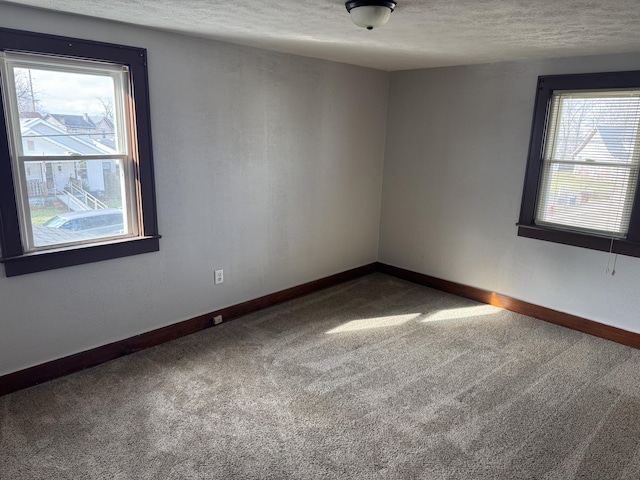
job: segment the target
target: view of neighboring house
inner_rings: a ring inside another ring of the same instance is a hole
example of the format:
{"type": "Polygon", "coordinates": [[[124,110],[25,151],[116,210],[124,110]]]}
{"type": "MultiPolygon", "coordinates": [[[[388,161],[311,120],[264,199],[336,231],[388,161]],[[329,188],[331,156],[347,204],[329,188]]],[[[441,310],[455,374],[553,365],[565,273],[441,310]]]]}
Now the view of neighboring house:
{"type": "Polygon", "coordinates": [[[61,128],[70,133],[78,134],[89,133],[94,133],[96,129],[96,126],[92,119],[87,114],[79,115],[57,114],[48,114],[43,118],[47,121],[61,128]]]}
{"type": "Polygon", "coordinates": [[[589,162],[618,163],[631,163],[633,150],[635,145],[637,130],[637,126],[609,126],[599,125],[593,128],[593,129],[579,147],[574,151],[573,155],[574,159],[589,162]]]}
{"type": "MultiPolygon", "coordinates": [[[[87,116],[50,114],[43,116],[37,113],[21,112],[21,131],[24,154],[30,156],[64,156],[77,154],[88,155],[102,155],[114,153],[114,144],[113,129],[98,133],[94,122],[87,116]]],[[[27,183],[30,197],[58,195],[65,191],[71,184],[89,191],[100,198],[107,192],[111,176],[118,174],[118,164],[115,160],[87,161],[71,160],[58,161],[26,162],[27,183]]],[[[102,121],[98,124],[109,125],[102,121]]]]}
{"type": "Polygon", "coordinates": [[[115,128],[113,121],[105,116],[101,116],[97,117],[89,117],[95,125],[95,133],[91,134],[92,138],[109,138],[114,136],[115,128]]]}
{"type": "Polygon", "coordinates": [[[551,192],[548,202],[540,213],[542,220],[548,222],[566,222],[571,221],[574,226],[599,227],[604,231],[615,231],[625,219],[623,213],[611,213],[608,206],[612,204],[621,205],[628,203],[627,198],[633,171],[634,152],[638,126],[633,125],[596,125],[572,153],[571,160],[576,163],[555,164],[554,168],[557,174],[550,183],[551,192]]]}

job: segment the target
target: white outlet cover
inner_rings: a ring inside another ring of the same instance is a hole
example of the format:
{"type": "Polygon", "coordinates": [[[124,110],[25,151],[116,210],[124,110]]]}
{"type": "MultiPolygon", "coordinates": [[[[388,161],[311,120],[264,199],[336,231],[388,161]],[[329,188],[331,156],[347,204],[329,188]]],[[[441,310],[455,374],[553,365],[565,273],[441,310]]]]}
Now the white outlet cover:
{"type": "Polygon", "coordinates": [[[214,272],[215,278],[215,284],[222,284],[224,281],[223,269],[219,269],[214,272]]]}

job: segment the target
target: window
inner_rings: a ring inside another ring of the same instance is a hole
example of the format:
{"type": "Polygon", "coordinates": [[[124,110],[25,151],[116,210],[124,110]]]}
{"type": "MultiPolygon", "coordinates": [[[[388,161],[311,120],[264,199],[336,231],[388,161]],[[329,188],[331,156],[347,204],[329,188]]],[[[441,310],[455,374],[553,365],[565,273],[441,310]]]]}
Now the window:
{"type": "Polygon", "coordinates": [[[142,49],[4,29],[0,29],[0,69],[2,96],[0,124],[0,240],[6,276],[12,276],[159,250],[154,190],[146,63],[146,51],[142,49]]]}
{"type": "Polygon", "coordinates": [[[539,78],[518,233],[521,236],[640,257],[640,202],[638,184],[640,160],[640,72],[618,72],[614,73],[550,76],[539,78]]]}

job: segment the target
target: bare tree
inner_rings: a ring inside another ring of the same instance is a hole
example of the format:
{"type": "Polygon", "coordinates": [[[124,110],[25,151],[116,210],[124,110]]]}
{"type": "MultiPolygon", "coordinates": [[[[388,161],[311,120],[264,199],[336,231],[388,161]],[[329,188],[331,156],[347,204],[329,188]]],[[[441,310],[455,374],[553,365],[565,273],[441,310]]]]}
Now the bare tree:
{"type": "Polygon", "coordinates": [[[22,69],[15,69],[15,85],[19,112],[43,112],[41,101],[39,94],[35,88],[30,73],[30,71],[22,69]]]}
{"type": "Polygon", "coordinates": [[[112,121],[113,121],[114,107],[113,98],[111,97],[97,97],[101,104],[102,104],[103,110],[103,115],[108,119],[112,121]]]}
{"type": "Polygon", "coordinates": [[[574,152],[594,133],[596,127],[618,127],[627,129],[638,126],[638,111],[640,111],[640,101],[636,98],[622,96],[607,98],[568,98],[563,100],[560,113],[560,122],[558,129],[555,159],[571,160],[574,152]]]}
{"type": "Polygon", "coordinates": [[[627,127],[637,126],[638,120],[638,113],[640,109],[640,103],[637,97],[630,97],[622,96],[620,97],[603,100],[599,100],[596,107],[598,110],[598,120],[600,125],[627,127]]]}
{"type": "Polygon", "coordinates": [[[598,121],[597,115],[594,115],[594,103],[588,100],[573,98],[563,100],[561,107],[561,117],[557,140],[558,144],[556,148],[557,153],[556,158],[565,159],[570,159],[572,154],[589,135],[598,121]]]}

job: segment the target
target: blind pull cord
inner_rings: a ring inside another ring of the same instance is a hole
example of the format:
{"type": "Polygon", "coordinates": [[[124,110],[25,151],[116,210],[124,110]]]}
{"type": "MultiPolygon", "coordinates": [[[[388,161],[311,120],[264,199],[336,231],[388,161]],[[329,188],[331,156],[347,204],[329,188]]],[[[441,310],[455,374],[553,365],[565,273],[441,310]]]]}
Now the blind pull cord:
{"type": "Polygon", "coordinates": [[[611,277],[615,275],[615,271],[617,260],[618,253],[614,254],[612,252],[614,239],[612,236],[611,240],[609,254],[607,267],[606,272],[607,274],[611,273],[611,277]],[[611,267],[611,259],[613,255],[613,267],[611,267]]]}

